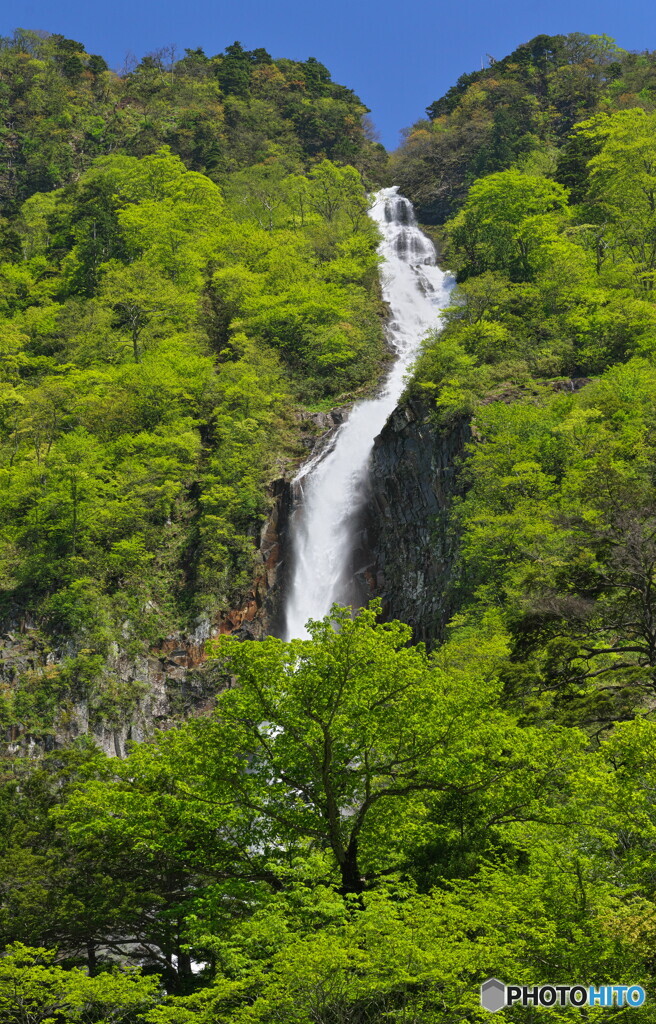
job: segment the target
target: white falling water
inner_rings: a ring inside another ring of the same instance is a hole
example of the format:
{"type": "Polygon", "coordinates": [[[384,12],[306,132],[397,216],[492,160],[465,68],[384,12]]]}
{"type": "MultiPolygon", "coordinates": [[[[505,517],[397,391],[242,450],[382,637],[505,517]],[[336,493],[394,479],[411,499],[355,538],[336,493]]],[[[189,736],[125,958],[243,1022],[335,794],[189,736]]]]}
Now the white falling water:
{"type": "Polygon", "coordinates": [[[439,325],[440,311],[447,303],[453,279],[437,267],[434,245],[418,228],[411,203],[393,187],[379,191],[369,213],[384,235],[379,250],[384,259],[381,269],[382,291],[391,313],[387,329],[389,341],[396,355],[392,369],[378,397],[355,404],[344,426],[340,427],[330,448],[307,462],[296,477],[295,484],[302,494],[292,525],[292,577],[286,605],[286,634],[289,639],[307,637],[306,620],[319,619],[328,613],[332,604],[350,602],[352,578],[353,523],[363,499],[363,486],[374,441],[397,404],[403,390],[406,373],[417,355],[420,343],[428,330],[439,325]]]}

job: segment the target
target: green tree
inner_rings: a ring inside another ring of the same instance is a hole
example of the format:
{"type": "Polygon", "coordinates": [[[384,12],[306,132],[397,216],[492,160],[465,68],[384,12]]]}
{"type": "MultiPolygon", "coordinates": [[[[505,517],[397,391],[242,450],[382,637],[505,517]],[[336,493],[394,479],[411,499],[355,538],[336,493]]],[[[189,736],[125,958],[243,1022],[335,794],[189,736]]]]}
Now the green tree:
{"type": "Polygon", "coordinates": [[[96,1024],[131,1024],[158,999],[157,979],[142,977],[134,972],[116,972],[91,979],[78,969],[66,970],[54,965],[54,952],[41,948],[30,948],[16,942],[9,948],[0,960],[0,1009],[5,1024],[34,1024],[80,1022],[96,1024]]]}
{"type": "Polygon", "coordinates": [[[655,114],[636,109],[619,112],[611,116],[591,122],[585,136],[594,144],[601,144],[601,150],[588,162],[590,170],[588,200],[600,209],[611,224],[611,243],[615,250],[615,259],[624,257],[629,259],[639,280],[644,288],[652,290],[656,268],[656,144],[654,140],[655,114]]]}
{"type": "Polygon", "coordinates": [[[516,281],[532,280],[536,272],[536,257],[542,247],[554,238],[567,210],[567,193],[563,186],[546,179],[509,170],[480,179],[472,186],[463,209],[452,222],[449,229],[451,242],[459,263],[460,274],[463,278],[489,270],[504,270],[516,281]]]}

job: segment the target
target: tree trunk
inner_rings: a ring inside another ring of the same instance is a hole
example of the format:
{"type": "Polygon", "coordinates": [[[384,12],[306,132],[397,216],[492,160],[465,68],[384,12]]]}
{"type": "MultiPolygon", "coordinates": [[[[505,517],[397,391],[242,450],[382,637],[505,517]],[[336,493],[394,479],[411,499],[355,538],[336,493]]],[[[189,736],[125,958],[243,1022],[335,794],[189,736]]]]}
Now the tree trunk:
{"type": "Polygon", "coordinates": [[[344,860],[340,864],[340,870],[342,882],[340,889],[341,894],[345,896],[353,894],[359,895],[364,891],[365,885],[360,873],[358,858],[357,840],[351,840],[345,854],[344,860]]]}
{"type": "Polygon", "coordinates": [[[95,945],[93,941],[89,939],[86,944],[87,954],[88,973],[91,978],[95,977],[97,972],[97,961],[95,945]]]}

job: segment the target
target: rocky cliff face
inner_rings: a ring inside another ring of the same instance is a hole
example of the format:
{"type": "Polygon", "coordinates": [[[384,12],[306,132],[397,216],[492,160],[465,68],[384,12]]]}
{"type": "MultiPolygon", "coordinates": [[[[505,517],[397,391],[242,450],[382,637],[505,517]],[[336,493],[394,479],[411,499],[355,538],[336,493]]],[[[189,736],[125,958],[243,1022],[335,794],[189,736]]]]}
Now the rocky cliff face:
{"type": "Polygon", "coordinates": [[[36,708],[42,720],[50,718],[48,726],[11,725],[0,733],[0,751],[35,754],[67,745],[81,735],[87,735],[110,756],[123,756],[130,740],[140,741],[158,729],[167,728],[183,718],[209,711],[224,681],[216,667],[205,660],[205,642],[212,632],[209,622],[202,622],[189,637],[178,636],[167,639],[159,650],[140,657],[131,656],[114,644],[104,665],[102,688],[90,687],[81,681],[48,710],[48,682],[56,681],[58,671],[75,650],[59,651],[45,650],[40,633],[28,624],[5,635],[0,643],[0,694],[11,693],[19,682],[22,696],[18,698],[24,712],[19,717],[30,722],[30,694],[42,694],[36,708]],[[108,709],[107,692],[114,696],[108,709]]]}
{"type": "Polygon", "coordinates": [[[397,408],[376,440],[372,460],[368,494],[363,516],[359,574],[363,591],[382,598],[385,619],[401,619],[413,627],[415,639],[432,644],[442,635],[444,626],[455,610],[451,585],[457,550],[457,539],[448,527],[448,515],[453,499],[463,489],[461,469],[466,444],[472,437],[470,421],[462,416],[447,426],[438,426],[430,415],[428,405],[413,400],[397,408]]]}
{"type": "MultiPolygon", "coordinates": [[[[457,610],[457,596],[453,585],[458,552],[458,537],[449,515],[454,498],[464,493],[465,485],[463,470],[468,442],[475,438],[475,427],[469,417],[461,416],[444,425],[438,424],[428,405],[418,400],[411,400],[397,408],[376,440],[372,458],[367,499],[362,518],[361,541],[356,555],[362,603],[374,595],[382,599],[385,619],[401,619],[413,627],[415,639],[432,645],[441,639],[446,624],[457,610]]],[[[509,403],[524,399],[535,392],[535,383],[530,387],[508,384],[483,401],[509,403]]],[[[572,378],[541,382],[545,391],[577,392],[591,382],[589,378],[572,378]]]]}

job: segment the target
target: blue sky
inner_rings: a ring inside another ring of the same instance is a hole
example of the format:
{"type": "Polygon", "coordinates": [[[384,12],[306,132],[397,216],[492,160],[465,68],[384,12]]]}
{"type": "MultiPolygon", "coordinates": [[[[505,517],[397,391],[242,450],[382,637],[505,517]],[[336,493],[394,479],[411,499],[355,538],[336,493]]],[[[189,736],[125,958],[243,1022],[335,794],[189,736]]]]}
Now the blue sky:
{"type": "Polygon", "coordinates": [[[107,3],[81,0],[23,0],[0,9],[0,34],[7,35],[17,26],[61,33],[84,43],[89,52],[101,53],[113,67],[120,67],[128,50],[139,56],[159,47],[176,44],[181,50],[203,46],[208,54],[217,53],[237,38],[248,48],[263,46],[274,55],[303,60],[312,55],[328,66],[335,80],[354,89],[372,110],[372,116],[384,144],[391,149],[399,143],[399,131],[409,125],[464,72],[478,69],[488,53],[498,59],[540,32],[552,34],[576,31],[608,34],[626,49],[656,49],[656,6],[646,0],[558,0],[460,0],[412,0],[406,3],[388,0],[304,0],[185,0],[114,0],[107,3]]]}

